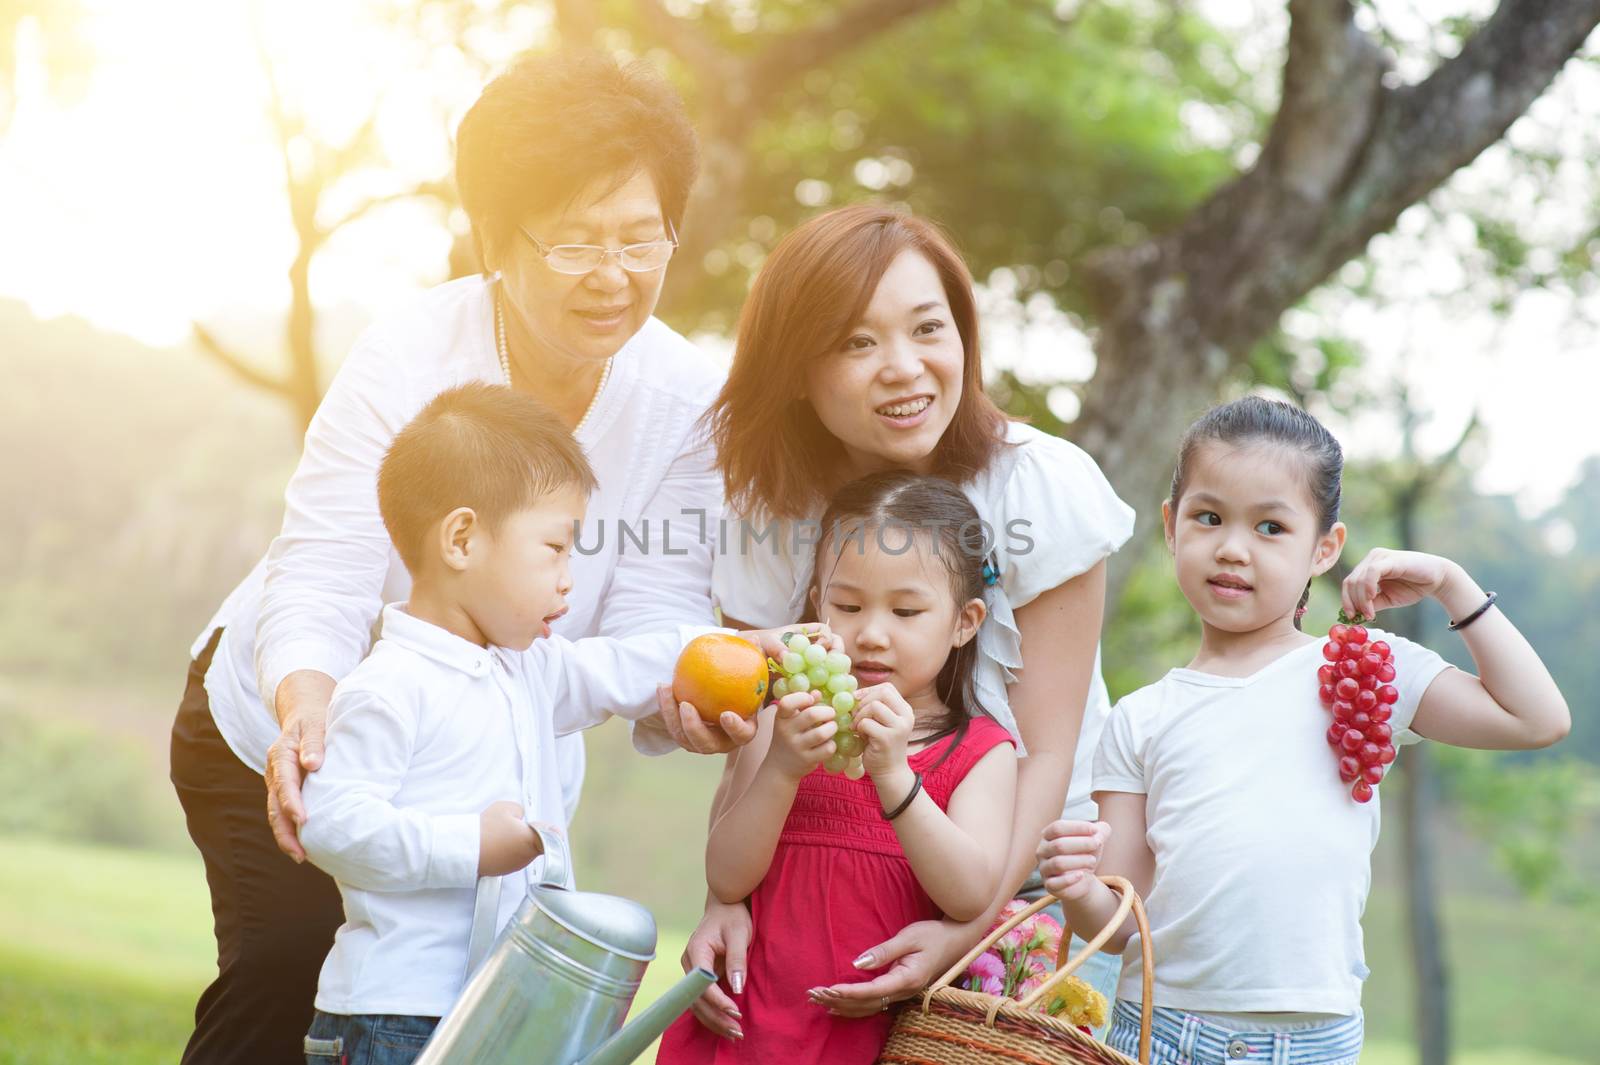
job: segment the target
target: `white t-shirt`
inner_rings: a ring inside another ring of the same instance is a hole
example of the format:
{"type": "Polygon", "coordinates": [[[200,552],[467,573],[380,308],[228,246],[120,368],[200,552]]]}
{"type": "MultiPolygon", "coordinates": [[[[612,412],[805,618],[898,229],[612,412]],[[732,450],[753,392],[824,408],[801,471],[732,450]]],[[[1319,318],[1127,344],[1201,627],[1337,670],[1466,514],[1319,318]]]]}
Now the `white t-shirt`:
{"type": "MultiPolygon", "coordinates": [[[[330,706],[325,764],[305,782],[307,818],[300,837],[312,862],[336,879],[346,915],[321,971],[315,1005],[328,1013],[439,1016],[447,1012],[464,984],[480,849],[479,814],[494,801],[516,802],[530,819],[560,824],[565,818],[556,744],[559,736],[599,724],[610,712],[637,719],[656,710],[655,684],[670,673],[683,644],[711,628],[685,627],[621,639],[537,639],[526,652],[481,647],[391,605],[384,609],[384,633],[368,657],[339,683],[330,706]]],[[[506,877],[516,890],[502,890],[496,928],[505,926],[528,891],[529,868],[506,877]]]]}
{"type": "MultiPolygon", "coordinates": [[[[991,532],[1001,577],[986,593],[989,613],[979,632],[975,684],[980,703],[1016,739],[1019,755],[1026,753],[1010,707],[1006,688],[1022,665],[1024,652],[1049,655],[1050,647],[1024,649],[1013,613],[1043,593],[1084,572],[1117,549],[1133,534],[1134,512],[1116,494],[1092,458],[1074,444],[1015,421],[1008,426],[1009,448],[963,489],[991,532]]],[[[731,516],[718,535],[713,573],[713,594],[725,616],[759,627],[779,626],[800,619],[806,612],[805,598],[813,575],[815,549],[795,522],[741,521],[731,516]]],[[[1093,818],[1090,771],[1096,746],[1110,703],[1100,672],[1098,648],[1063,816],[1093,818]]]]}
{"type": "MultiPolygon", "coordinates": [[[[1337,775],[1337,757],[1325,740],[1331,718],[1317,697],[1321,639],[1292,650],[1247,678],[1229,678],[1181,668],[1118,701],[1104,732],[1094,766],[1095,791],[1146,795],[1147,842],[1155,858],[1155,878],[1146,902],[1152,937],[1154,1006],[1199,1011],[1352,1014],[1359,1008],[1362,983],[1367,975],[1360,922],[1371,881],[1370,858],[1380,830],[1380,799],[1358,804],[1337,775]]],[[[1418,739],[1408,729],[1425,690],[1448,664],[1434,652],[1403,638],[1368,628],[1392,647],[1399,695],[1390,720],[1397,744],[1418,739]]],[[[1136,1002],[1141,998],[1142,960],[1137,933],[1125,952],[1119,996],[1136,1002]]]]}
{"type": "MultiPolygon", "coordinates": [[[[286,489],[285,522],[266,555],[225,601],[194,642],[196,656],[217,627],[225,629],[204,682],[218,729],[240,761],[262,773],[267,749],[280,732],[270,702],[282,678],[298,669],[318,670],[339,680],[366,655],[382,605],[409,598],[410,580],[386,534],[376,502],[378,465],[396,433],[441,391],[470,382],[504,383],[493,334],[492,287],[475,275],[438,286],[374,323],[360,337],[336,374],[306,435],[304,454],[286,489]]],[[[712,621],[709,542],[702,542],[701,529],[722,512],[722,486],[709,443],[696,423],[720,386],[721,374],[694,345],[653,317],[615,356],[610,375],[576,437],[599,479],[571,564],[573,583],[569,613],[552,627],[560,637],[620,636],[712,621]],[[647,528],[647,551],[637,546],[647,528]]],[[[584,772],[581,737],[562,738],[562,771],[571,810],[584,772]]]]}

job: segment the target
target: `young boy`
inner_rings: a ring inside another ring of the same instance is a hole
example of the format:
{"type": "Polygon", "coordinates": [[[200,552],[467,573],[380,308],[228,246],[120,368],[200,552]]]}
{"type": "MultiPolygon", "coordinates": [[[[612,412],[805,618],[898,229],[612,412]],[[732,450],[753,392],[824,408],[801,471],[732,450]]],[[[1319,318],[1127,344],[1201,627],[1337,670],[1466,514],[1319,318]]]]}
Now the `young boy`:
{"type": "MultiPolygon", "coordinates": [[[[386,528],[413,581],[411,600],[385,608],[381,636],[368,657],[339,684],[330,707],[325,764],[305,782],[306,821],[300,835],[309,858],[338,881],[346,917],[322,969],[306,1048],[307,1062],[411,1063],[464,985],[476,883],[479,876],[513,876],[502,892],[498,928],[508,921],[527,890],[527,868],[542,852],[530,820],[565,825],[554,737],[598,724],[611,713],[639,719],[657,710],[656,684],[670,675],[683,644],[710,627],[615,640],[550,638],[550,625],[565,612],[572,541],[595,478],[576,440],[544,405],[501,386],[469,385],[440,394],[395,438],[378,472],[379,506],[386,528]]],[[[775,650],[778,637],[752,632],[751,639],[775,650]]]]}

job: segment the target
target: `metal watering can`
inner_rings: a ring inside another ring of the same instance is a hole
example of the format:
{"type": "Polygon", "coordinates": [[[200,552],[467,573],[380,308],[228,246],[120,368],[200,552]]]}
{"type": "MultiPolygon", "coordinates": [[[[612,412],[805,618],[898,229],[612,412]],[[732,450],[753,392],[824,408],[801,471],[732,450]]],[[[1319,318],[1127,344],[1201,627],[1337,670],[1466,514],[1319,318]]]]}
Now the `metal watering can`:
{"type": "Polygon", "coordinates": [[[415,1065],[624,1065],[635,1060],[716,978],[705,968],[692,971],[630,1024],[622,1025],[650,960],[654,958],[657,930],[649,910],[626,898],[572,890],[565,839],[534,825],[544,846],[543,873],[497,940],[494,933],[500,898],[501,878],[485,877],[478,882],[467,971],[471,976],[455,1006],[437,1028],[415,1065]]]}

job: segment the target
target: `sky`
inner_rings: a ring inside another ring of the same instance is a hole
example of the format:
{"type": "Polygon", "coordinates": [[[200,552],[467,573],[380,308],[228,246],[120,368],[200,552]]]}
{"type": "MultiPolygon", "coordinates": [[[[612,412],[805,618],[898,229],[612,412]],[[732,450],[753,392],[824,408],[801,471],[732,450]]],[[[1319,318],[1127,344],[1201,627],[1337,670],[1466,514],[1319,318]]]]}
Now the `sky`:
{"type": "MultiPolygon", "coordinates": [[[[194,321],[261,319],[287,306],[285,271],[293,246],[260,55],[270,54],[285,99],[304,101],[315,128],[337,141],[379,100],[384,151],[413,179],[447,177],[450,164],[445,134],[477,93],[482,75],[451,49],[428,44],[442,26],[400,38],[382,29],[359,0],[145,0],[137,5],[91,0],[84,31],[98,58],[82,99],[57,101],[46,92],[35,39],[25,32],[18,43],[18,89],[0,145],[0,297],[24,300],[41,319],[71,314],[158,347],[184,342],[194,321]]],[[[1526,294],[1504,320],[1446,298],[1461,265],[1445,233],[1420,259],[1392,257],[1381,240],[1373,251],[1374,268],[1387,273],[1385,305],[1316,303],[1285,326],[1316,331],[1318,315],[1337,316],[1338,328],[1365,348],[1369,379],[1405,379],[1432,417],[1421,438],[1426,450],[1446,447],[1476,409],[1488,430],[1477,481],[1485,491],[1515,493],[1530,514],[1555,501],[1585,456],[1600,452],[1593,397],[1600,395],[1600,340],[1578,325],[1570,297],[1540,292],[1526,294]]],[[[449,241],[437,209],[419,203],[390,206],[343,230],[314,261],[313,288],[319,306],[347,305],[375,315],[437,280],[449,241]]],[[[1018,307],[1004,271],[985,280],[986,354],[1030,380],[1082,381],[1094,370],[1089,339],[1046,301],[1018,307]]],[[[1332,424],[1354,456],[1391,453],[1395,434],[1388,416],[1374,411],[1332,424]]],[[[1219,22],[1281,38],[1281,4],[1217,2],[1205,6],[1219,22]]],[[[1572,93],[1600,90],[1600,71],[1589,69],[1559,85],[1526,129],[1559,129],[1572,93]]],[[[496,60],[535,42],[545,30],[532,8],[511,32],[481,45],[496,60]]],[[[1486,159],[1462,181],[1470,189],[1518,192],[1507,163],[1486,159]]],[[[1418,8],[1457,6],[1420,0],[1380,5],[1395,30],[1416,29],[1418,8]]],[[[1053,397],[1059,414],[1070,415],[1076,401],[1068,388],[1053,397]]],[[[1402,233],[1425,224],[1403,215],[1402,233]]],[[[727,343],[703,338],[723,358],[727,343]]]]}

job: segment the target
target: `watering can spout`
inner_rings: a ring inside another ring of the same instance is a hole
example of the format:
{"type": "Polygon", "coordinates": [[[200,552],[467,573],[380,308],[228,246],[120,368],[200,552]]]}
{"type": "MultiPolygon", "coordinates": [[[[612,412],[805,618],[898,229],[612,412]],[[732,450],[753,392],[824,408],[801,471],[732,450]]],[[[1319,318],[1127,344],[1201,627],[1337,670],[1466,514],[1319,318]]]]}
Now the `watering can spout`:
{"type": "Polygon", "coordinates": [[[687,974],[663,996],[575,1065],[625,1065],[632,1062],[716,980],[715,974],[705,968],[697,968],[687,974]]]}

